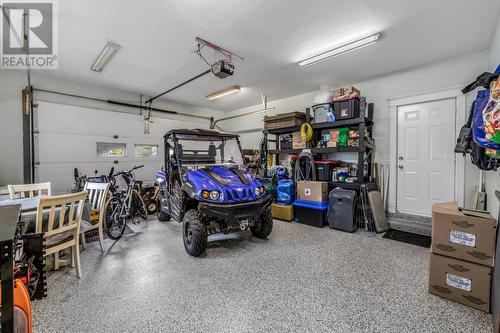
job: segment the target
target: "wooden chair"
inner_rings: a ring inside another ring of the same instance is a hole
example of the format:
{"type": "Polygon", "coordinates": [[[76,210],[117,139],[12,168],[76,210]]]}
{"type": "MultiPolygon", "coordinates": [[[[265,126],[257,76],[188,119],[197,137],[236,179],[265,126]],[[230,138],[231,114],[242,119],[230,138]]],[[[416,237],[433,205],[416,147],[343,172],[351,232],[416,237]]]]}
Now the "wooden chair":
{"type": "Polygon", "coordinates": [[[110,185],[109,183],[92,183],[86,182],[84,190],[88,193],[88,197],[90,208],[90,221],[82,220],[80,232],[81,239],[81,243],[84,249],[86,245],[85,237],[85,233],[92,230],[98,229],[98,234],[101,252],[104,253],[103,225],[104,221],[104,212],[110,185]]]}
{"type": "Polygon", "coordinates": [[[11,199],[27,197],[32,197],[42,195],[51,195],[51,185],[50,181],[45,183],[26,184],[12,185],[8,185],[9,194],[11,199]]]}
{"type": "Polygon", "coordinates": [[[40,198],[36,220],[36,233],[44,233],[44,256],[55,255],[55,269],[58,269],[58,253],[65,249],[71,249],[72,255],[72,267],[76,267],[76,272],[79,279],[81,277],[81,273],[79,249],[79,239],[80,225],[83,211],[83,207],[87,193],[84,191],[78,193],[54,196],[44,196],[40,198]],[[49,211],[48,218],[44,221],[44,209],[49,211]],[[56,225],[56,215],[58,220],[56,225]]]}

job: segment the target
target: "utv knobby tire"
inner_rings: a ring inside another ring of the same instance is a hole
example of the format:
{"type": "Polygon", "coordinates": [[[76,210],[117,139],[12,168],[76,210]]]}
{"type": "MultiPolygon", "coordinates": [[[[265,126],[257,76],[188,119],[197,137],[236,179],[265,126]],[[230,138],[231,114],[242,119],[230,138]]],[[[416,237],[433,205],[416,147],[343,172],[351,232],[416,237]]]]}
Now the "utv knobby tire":
{"type": "Polygon", "coordinates": [[[191,209],[186,212],[183,219],[183,237],[184,245],[186,250],[191,256],[198,257],[204,253],[206,249],[207,245],[207,241],[208,235],[206,226],[201,219],[200,214],[197,209],[191,209]]]}
{"type": "Polygon", "coordinates": [[[271,234],[273,226],[273,221],[269,210],[266,210],[265,212],[260,215],[259,219],[254,226],[250,228],[253,235],[258,238],[263,239],[265,239],[271,234]]]}
{"type": "Polygon", "coordinates": [[[164,222],[169,221],[171,220],[171,216],[163,211],[162,212],[161,199],[161,191],[158,195],[157,202],[157,210],[156,212],[158,220],[164,222]]]}

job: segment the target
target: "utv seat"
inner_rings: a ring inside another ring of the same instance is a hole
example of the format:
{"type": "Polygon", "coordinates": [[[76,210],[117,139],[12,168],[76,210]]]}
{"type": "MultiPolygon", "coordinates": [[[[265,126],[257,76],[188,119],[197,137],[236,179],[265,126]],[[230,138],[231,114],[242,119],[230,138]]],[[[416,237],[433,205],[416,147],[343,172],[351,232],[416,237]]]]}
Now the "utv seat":
{"type": "Polygon", "coordinates": [[[209,146],[209,151],[197,150],[184,150],[181,144],[177,144],[177,155],[183,164],[216,164],[216,151],[215,146],[209,146]]]}

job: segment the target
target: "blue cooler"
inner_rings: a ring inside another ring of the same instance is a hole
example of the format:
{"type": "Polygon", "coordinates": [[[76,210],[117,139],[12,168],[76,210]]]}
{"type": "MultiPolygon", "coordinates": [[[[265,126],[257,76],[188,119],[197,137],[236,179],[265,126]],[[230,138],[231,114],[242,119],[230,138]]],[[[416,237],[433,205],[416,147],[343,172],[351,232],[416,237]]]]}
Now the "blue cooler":
{"type": "Polygon", "coordinates": [[[277,203],[281,205],[291,205],[293,202],[295,198],[295,193],[294,184],[293,180],[287,180],[283,179],[278,181],[278,185],[276,190],[277,192],[277,203]]]}
{"type": "Polygon", "coordinates": [[[327,212],[328,210],[328,202],[315,202],[297,199],[293,204],[294,208],[295,215],[295,219],[298,223],[305,224],[317,227],[323,227],[328,224],[327,212]]]}

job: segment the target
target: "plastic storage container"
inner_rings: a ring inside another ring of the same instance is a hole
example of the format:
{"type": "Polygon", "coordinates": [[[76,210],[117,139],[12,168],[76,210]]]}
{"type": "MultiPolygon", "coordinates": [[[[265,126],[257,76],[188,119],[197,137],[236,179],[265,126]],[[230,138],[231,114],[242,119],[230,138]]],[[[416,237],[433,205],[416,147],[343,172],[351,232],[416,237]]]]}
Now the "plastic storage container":
{"type": "Polygon", "coordinates": [[[281,135],[280,136],[280,148],[283,149],[292,149],[292,135],[290,134],[283,134],[281,135]]]}
{"type": "Polygon", "coordinates": [[[316,180],[319,181],[331,181],[332,179],[333,169],[334,167],[339,165],[339,161],[332,161],[325,160],[321,161],[315,161],[316,173],[316,180]]]}
{"type": "Polygon", "coordinates": [[[312,108],[314,116],[313,122],[315,123],[334,122],[336,118],[334,109],[334,105],[330,103],[323,103],[321,104],[313,105],[312,108]]]}
{"type": "Polygon", "coordinates": [[[278,181],[277,192],[277,200],[278,204],[285,205],[291,205],[294,201],[295,197],[295,193],[294,184],[293,180],[280,180],[278,181]]]}
{"type": "Polygon", "coordinates": [[[298,223],[305,224],[317,227],[323,227],[327,224],[328,220],[327,218],[328,202],[315,202],[297,199],[293,204],[295,216],[295,219],[298,223]]]}
{"type": "Polygon", "coordinates": [[[335,118],[338,120],[345,119],[358,118],[360,115],[360,102],[359,98],[351,98],[349,99],[341,100],[333,102],[334,106],[335,118]]]}

